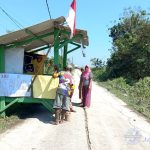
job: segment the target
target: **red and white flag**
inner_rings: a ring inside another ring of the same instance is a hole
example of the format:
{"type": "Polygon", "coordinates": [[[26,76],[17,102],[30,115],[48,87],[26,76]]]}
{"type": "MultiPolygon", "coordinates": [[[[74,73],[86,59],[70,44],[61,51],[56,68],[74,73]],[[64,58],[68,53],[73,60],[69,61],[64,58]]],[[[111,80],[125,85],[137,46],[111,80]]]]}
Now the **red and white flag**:
{"type": "Polygon", "coordinates": [[[71,7],[69,11],[68,17],[66,18],[66,22],[67,22],[71,30],[71,34],[70,38],[74,37],[72,36],[75,35],[76,29],[76,0],[73,0],[72,4],[71,2],[71,7]]]}

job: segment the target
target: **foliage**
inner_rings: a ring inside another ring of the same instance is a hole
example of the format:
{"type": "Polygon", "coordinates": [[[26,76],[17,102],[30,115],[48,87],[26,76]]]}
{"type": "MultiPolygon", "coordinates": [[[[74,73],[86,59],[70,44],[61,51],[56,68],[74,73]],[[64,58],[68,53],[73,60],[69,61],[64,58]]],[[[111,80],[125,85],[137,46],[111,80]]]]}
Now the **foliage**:
{"type": "Polygon", "coordinates": [[[149,14],[145,11],[139,10],[141,11],[135,12],[130,9],[129,9],[125,11],[125,16],[119,20],[121,21],[115,25],[111,28],[110,29],[110,36],[112,39],[113,43],[112,51],[110,59],[108,59],[107,64],[107,71],[109,75],[109,78],[119,77],[121,76],[137,80],[141,78],[143,78],[150,75],[150,26],[150,22],[148,16],[149,14]]]}
{"type": "MultiPolygon", "coordinates": [[[[53,72],[54,62],[54,58],[53,57],[49,58],[47,57],[46,61],[45,59],[44,68],[44,74],[50,74],[50,76],[53,72]]],[[[59,64],[59,68],[62,69],[63,65],[63,57],[61,56],[59,56],[58,60],[59,64]]],[[[70,60],[69,58],[67,61],[67,64],[70,60]]]]}
{"type": "Polygon", "coordinates": [[[1,133],[12,127],[16,124],[19,123],[19,118],[16,116],[9,116],[11,117],[1,118],[0,119],[0,133],[1,133]]]}
{"type": "Polygon", "coordinates": [[[90,60],[93,67],[99,68],[103,67],[103,64],[102,60],[101,60],[98,58],[93,58],[90,60]]]}
{"type": "Polygon", "coordinates": [[[150,104],[150,77],[145,77],[147,78],[141,79],[132,87],[130,91],[130,95],[135,99],[136,99],[137,103],[140,104],[143,102],[147,102],[145,103],[150,104]]]}
{"type": "Polygon", "coordinates": [[[108,74],[107,76],[106,68],[104,67],[101,68],[93,68],[92,71],[94,75],[94,80],[97,81],[106,81],[107,79],[108,74]]]}
{"type": "Polygon", "coordinates": [[[53,73],[54,59],[55,58],[48,58],[45,60],[44,67],[44,74],[52,74],[53,73]]]}
{"type": "Polygon", "coordinates": [[[150,118],[150,77],[146,77],[143,79],[141,79],[137,82],[132,85],[132,86],[126,83],[126,79],[122,78],[118,78],[111,80],[106,81],[108,82],[101,82],[100,85],[103,86],[116,95],[127,103],[128,105],[136,110],[149,118],[150,118]]]}
{"type": "Polygon", "coordinates": [[[92,63],[95,68],[92,69],[94,76],[94,81],[107,81],[105,82],[98,82],[103,86],[115,94],[120,98],[125,101],[128,105],[150,118],[150,24],[149,15],[146,11],[140,10],[135,12],[130,9],[124,11],[124,17],[119,20],[119,22],[110,28],[110,36],[112,39],[112,45],[111,56],[108,60],[106,65],[98,68],[95,63],[96,59],[92,59],[92,63]]]}
{"type": "Polygon", "coordinates": [[[107,75],[108,77],[106,70],[105,62],[104,62],[98,58],[93,58],[89,61],[91,61],[91,65],[93,66],[92,71],[94,75],[94,80],[100,81],[104,81],[107,80],[107,75]]]}
{"type": "Polygon", "coordinates": [[[107,85],[111,87],[113,89],[115,89],[121,92],[123,95],[127,95],[129,93],[130,89],[130,85],[127,84],[125,79],[121,77],[119,78],[117,78],[113,80],[109,80],[107,81],[107,85]]]}

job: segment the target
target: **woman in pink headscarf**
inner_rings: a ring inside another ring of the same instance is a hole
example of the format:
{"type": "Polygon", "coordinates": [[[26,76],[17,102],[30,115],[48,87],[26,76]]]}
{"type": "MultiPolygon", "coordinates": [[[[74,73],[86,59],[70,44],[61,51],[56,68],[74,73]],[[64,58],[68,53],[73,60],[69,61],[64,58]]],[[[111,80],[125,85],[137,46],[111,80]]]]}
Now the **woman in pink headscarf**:
{"type": "Polygon", "coordinates": [[[81,76],[81,80],[82,92],[82,97],[83,107],[87,108],[88,107],[89,109],[91,102],[91,96],[92,82],[92,74],[90,69],[88,65],[87,66],[86,64],[85,69],[83,72],[81,76]]]}

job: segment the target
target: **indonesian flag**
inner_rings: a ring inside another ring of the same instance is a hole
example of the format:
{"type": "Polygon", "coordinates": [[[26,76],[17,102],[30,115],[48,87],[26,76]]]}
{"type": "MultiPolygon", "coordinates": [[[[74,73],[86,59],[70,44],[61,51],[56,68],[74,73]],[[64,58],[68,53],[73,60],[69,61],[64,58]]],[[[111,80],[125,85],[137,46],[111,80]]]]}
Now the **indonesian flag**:
{"type": "Polygon", "coordinates": [[[71,34],[70,38],[74,37],[72,36],[75,35],[76,29],[76,0],[73,0],[72,4],[71,2],[71,7],[69,11],[68,17],[66,18],[66,22],[67,22],[71,30],[71,34]]]}

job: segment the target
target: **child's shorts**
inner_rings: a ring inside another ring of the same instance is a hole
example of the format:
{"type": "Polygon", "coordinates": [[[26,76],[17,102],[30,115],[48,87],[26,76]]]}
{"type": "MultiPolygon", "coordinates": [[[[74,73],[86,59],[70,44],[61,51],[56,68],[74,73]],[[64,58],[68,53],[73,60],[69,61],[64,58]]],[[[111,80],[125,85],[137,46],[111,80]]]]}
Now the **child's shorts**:
{"type": "Polygon", "coordinates": [[[54,100],[53,108],[59,108],[69,111],[70,109],[70,97],[65,96],[58,93],[56,93],[55,102],[54,100]]]}

